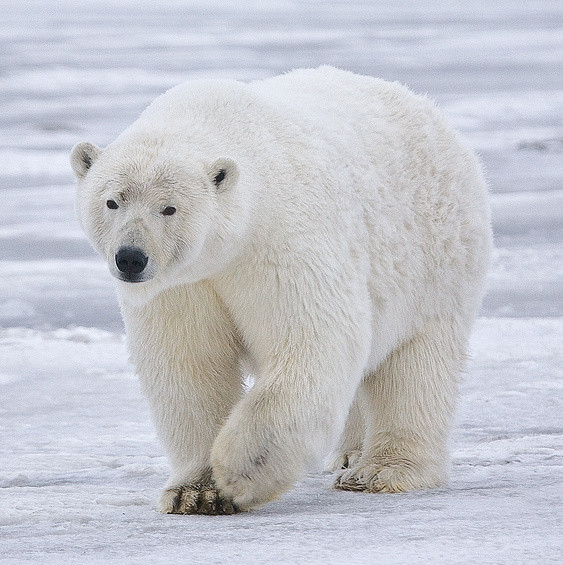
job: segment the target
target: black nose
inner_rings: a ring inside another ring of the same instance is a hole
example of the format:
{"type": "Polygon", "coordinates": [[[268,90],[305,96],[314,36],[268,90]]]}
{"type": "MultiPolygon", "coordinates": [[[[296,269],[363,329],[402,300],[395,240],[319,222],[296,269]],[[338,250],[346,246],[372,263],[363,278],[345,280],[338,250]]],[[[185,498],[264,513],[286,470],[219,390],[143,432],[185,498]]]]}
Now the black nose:
{"type": "Polygon", "coordinates": [[[148,258],[139,248],[133,247],[123,247],[118,250],[115,259],[118,270],[125,274],[127,278],[132,279],[143,271],[147,264],[148,258]]]}

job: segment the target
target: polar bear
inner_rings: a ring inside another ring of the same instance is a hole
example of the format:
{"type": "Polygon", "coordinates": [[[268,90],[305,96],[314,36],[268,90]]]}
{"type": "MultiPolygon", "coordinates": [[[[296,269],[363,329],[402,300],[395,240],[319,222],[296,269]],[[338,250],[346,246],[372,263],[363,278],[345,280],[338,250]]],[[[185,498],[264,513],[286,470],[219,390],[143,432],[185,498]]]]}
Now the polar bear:
{"type": "Polygon", "coordinates": [[[445,122],[432,103],[400,85],[328,67],[293,72],[251,84],[220,80],[188,81],[161,95],[105,151],[90,143],[80,143],[72,149],[71,164],[78,179],[77,206],[82,227],[115,276],[130,352],[173,471],[158,506],[165,513],[226,514],[255,507],[276,498],[334,449],[334,488],[370,492],[395,492],[440,486],[447,476],[447,444],[470,327],[480,303],[492,243],[486,187],[477,159],[445,122]],[[255,377],[255,385],[245,391],[245,366],[255,377]]]}

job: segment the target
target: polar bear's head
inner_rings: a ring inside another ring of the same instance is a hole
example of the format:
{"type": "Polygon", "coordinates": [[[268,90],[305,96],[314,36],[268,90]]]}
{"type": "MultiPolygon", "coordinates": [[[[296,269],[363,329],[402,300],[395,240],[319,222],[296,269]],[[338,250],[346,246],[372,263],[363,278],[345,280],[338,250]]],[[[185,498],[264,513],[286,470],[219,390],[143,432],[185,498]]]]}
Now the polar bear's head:
{"type": "Polygon", "coordinates": [[[77,207],[81,225],[95,248],[107,261],[111,272],[118,280],[130,286],[148,287],[157,292],[169,286],[203,279],[217,271],[231,259],[236,251],[237,242],[243,235],[242,200],[237,190],[239,171],[235,161],[227,157],[220,157],[208,161],[194,157],[190,159],[178,159],[178,151],[173,151],[164,144],[146,140],[141,143],[123,143],[110,146],[104,151],[90,143],[80,143],[72,149],[71,164],[78,181],[77,207]]]}

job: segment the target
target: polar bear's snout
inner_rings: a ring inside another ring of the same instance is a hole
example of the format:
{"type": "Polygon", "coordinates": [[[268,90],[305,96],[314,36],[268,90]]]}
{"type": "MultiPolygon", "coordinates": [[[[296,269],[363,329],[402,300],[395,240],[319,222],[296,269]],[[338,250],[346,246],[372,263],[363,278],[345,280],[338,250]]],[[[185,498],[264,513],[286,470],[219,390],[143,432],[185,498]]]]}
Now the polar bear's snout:
{"type": "Polygon", "coordinates": [[[119,272],[119,277],[126,282],[141,282],[147,279],[142,274],[148,262],[148,257],[140,248],[128,246],[124,246],[119,249],[115,257],[115,262],[119,272]]]}

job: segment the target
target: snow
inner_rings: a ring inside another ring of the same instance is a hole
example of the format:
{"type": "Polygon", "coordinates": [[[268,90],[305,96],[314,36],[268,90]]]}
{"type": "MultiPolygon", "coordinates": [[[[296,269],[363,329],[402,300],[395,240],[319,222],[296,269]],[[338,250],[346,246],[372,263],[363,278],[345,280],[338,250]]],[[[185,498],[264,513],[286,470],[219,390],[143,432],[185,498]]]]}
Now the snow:
{"type": "Polygon", "coordinates": [[[156,441],[144,401],[126,357],[123,335],[95,328],[40,330],[10,327],[0,331],[0,353],[3,363],[0,384],[5,402],[0,416],[3,427],[1,454],[4,462],[0,479],[1,562],[28,563],[41,555],[41,563],[108,563],[167,563],[173,561],[201,563],[376,563],[506,563],[557,562],[561,549],[560,530],[561,475],[560,452],[563,441],[560,425],[562,383],[558,379],[562,358],[560,347],[563,331],[558,318],[489,318],[479,320],[472,342],[473,359],[466,375],[453,451],[452,477],[449,486],[435,491],[382,496],[328,490],[328,476],[311,475],[279,500],[251,513],[229,517],[163,516],[156,513],[153,506],[167,474],[167,463],[156,441]]]}
{"type": "Polygon", "coordinates": [[[0,99],[0,431],[0,563],[268,563],[460,563],[562,563],[562,484],[563,211],[563,91],[561,82],[562,6],[556,1],[403,2],[399,0],[259,1],[101,0],[0,2],[0,99]],[[74,218],[74,188],[67,156],[73,144],[84,139],[106,145],[161,91],[190,77],[217,76],[249,80],[323,62],[405,83],[433,97],[483,159],[491,187],[496,247],[487,295],[471,341],[472,356],[464,378],[452,448],[451,481],[444,489],[400,495],[370,495],[329,490],[330,477],[321,473],[309,475],[281,499],[248,514],[220,517],[159,515],[153,508],[169,470],[127,356],[121,321],[107,267],[94,255],[74,218]]]}

